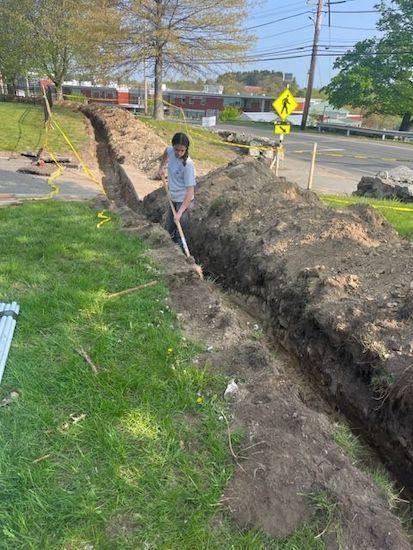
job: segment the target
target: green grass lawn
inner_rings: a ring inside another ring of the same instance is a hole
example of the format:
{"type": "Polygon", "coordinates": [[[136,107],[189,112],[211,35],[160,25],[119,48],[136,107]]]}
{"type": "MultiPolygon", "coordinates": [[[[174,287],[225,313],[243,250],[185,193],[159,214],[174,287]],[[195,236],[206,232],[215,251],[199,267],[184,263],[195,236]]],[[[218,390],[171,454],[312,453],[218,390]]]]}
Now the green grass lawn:
{"type": "Polygon", "coordinates": [[[366,198],[354,196],[336,195],[329,195],[319,194],[319,198],[325,203],[334,207],[343,207],[359,203],[366,203],[377,209],[395,228],[401,236],[411,239],[413,239],[413,204],[404,203],[394,200],[383,200],[366,198]]]}
{"type": "Polygon", "coordinates": [[[206,130],[198,126],[193,126],[186,124],[184,120],[170,121],[160,121],[150,118],[139,117],[140,120],[156,131],[156,133],[168,143],[170,143],[173,135],[177,132],[183,132],[188,134],[191,142],[190,149],[190,155],[192,159],[199,161],[207,161],[216,166],[220,166],[225,164],[234,158],[233,147],[224,145],[219,141],[223,141],[219,137],[206,130]]]}
{"type": "MultiPolygon", "coordinates": [[[[222,396],[227,380],[195,366],[192,360],[203,344],[189,342],[180,333],[174,313],[166,306],[167,290],[157,269],[150,260],[142,242],[118,231],[116,218],[98,230],[96,213],[81,203],[38,202],[0,210],[2,237],[0,241],[0,301],[18,301],[21,309],[0,392],[0,400],[14,390],[20,394],[17,401],[0,409],[0,549],[138,549],[214,549],[231,548],[254,549],[275,548],[283,550],[325,548],[322,541],[313,537],[323,529],[323,522],[304,527],[284,541],[270,541],[257,531],[240,531],[220,510],[219,500],[234,467],[228,447],[226,426],[220,415],[225,406],[222,396]],[[159,284],[112,299],[108,294],[155,280],[159,284]],[[82,347],[98,367],[97,376],[76,350],[82,347]]],[[[240,445],[240,435],[233,435],[233,445],[240,445]]]]}
{"type": "MultiPolygon", "coordinates": [[[[0,102],[0,150],[19,152],[28,150],[37,151],[43,143],[44,135],[44,115],[42,107],[26,104],[0,102]]],[[[53,111],[58,121],[77,149],[81,149],[87,143],[88,139],[83,115],[77,112],[73,112],[63,107],[55,106],[53,111]]],[[[57,129],[52,129],[49,135],[49,145],[53,153],[69,153],[70,149],[57,129]]]]}

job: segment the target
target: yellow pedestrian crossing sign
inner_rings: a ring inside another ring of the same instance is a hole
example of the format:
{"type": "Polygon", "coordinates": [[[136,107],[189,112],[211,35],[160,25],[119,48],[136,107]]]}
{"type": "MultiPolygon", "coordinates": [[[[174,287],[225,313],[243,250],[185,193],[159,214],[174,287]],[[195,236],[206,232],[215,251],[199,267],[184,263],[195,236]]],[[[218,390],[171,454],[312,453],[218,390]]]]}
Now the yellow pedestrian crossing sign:
{"type": "Polygon", "coordinates": [[[283,135],[285,134],[289,134],[291,130],[291,125],[288,123],[276,123],[274,126],[274,130],[275,134],[279,134],[283,135]]]}
{"type": "Polygon", "coordinates": [[[276,98],[272,104],[273,108],[278,114],[283,121],[297,108],[298,104],[294,97],[288,88],[287,88],[276,98]]]}

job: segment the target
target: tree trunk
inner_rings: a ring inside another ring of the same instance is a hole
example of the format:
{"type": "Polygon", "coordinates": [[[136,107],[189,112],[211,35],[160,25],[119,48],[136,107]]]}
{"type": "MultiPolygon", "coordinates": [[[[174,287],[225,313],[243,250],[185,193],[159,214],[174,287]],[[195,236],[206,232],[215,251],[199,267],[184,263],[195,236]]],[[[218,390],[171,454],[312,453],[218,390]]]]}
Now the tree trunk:
{"type": "Polygon", "coordinates": [[[56,99],[59,100],[63,100],[63,93],[62,86],[62,82],[54,82],[56,87],[56,99]]]}
{"type": "Polygon", "coordinates": [[[406,112],[403,116],[402,121],[399,128],[399,131],[410,131],[413,125],[412,115],[410,112],[406,112]]]}
{"type": "Polygon", "coordinates": [[[163,120],[164,118],[163,102],[162,93],[162,74],[163,64],[162,53],[163,52],[159,51],[156,56],[155,61],[155,81],[154,110],[154,118],[157,120],[163,120]]]}

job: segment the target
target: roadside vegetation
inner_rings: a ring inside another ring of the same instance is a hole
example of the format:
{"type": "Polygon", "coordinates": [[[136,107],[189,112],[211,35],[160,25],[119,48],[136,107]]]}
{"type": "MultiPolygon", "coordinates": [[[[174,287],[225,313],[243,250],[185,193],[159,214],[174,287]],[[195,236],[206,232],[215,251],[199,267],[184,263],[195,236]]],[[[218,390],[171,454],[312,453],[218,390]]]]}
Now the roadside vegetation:
{"type": "MultiPolygon", "coordinates": [[[[10,102],[0,102],[0,118],[1,122],[0,141],[0,150],[11,152],[36,151],[42,146],[44,139],[44,112],[42,106],[10,102]]],[[[54,114],[70,137],[76,148],[80,149],[85,146],[88,140],[84,118],[82,114],[56,105],[53,110],[54,114]]],[[[51,129],[48,140],[51,150],[55,153],[66,153],[70,151],[64,139],[56,129],[51,129]]]]}
{"type": "MultiPolygon", "coordinates": [[[[314,524],[307,524],[283,541],[273,541],[256,531],[240,530],[223,514],[220,499],[234,467],[228,445],[228,431],[222,415],[225,405],[221,398],[228,380],[194,365],[193,358],[202,348],[202,343],[187,342],[179,330],[175,316],[166,303],[167,289],[141,241],[120,232],[116,218],[97,230],[95,212],[82,203],[38,202],[0,210],[3,238],[0,243],[0,279],[3,299],[15,300],[22,306],[0,393],[0,400],[17,391],[18,398],[0,409],[0,491],[3,499],[0,511],[1,548],[23,548],[243,548],[292,550],[298,548],[324,549],[322,538],[315,538],[324,528],[327,519],[316,516],[314,524]],[[156,280],[156,284],[126,295],[110,297],[115,292],[156,280]],[[88,356],[94,368],[79,354],[79,350],[88,356]]],[[[234,433],[232,443],[237,449],[241,439],[234,433]]]]}
{"type": "Polygon", "coordinates": [[[353,204],[362,203],[366,203],[375,208],[389,221],[401,236],[411,239],[413,239],[413,205],[395,200],[383,200],[352,196],[319,194],[319,198],[325,203],[331,206],[341,208],[353,204]]]}
{"type": "Polygon", "coordinates": [[[199,162],[206,161],[213,167],[221,166],[235,158],[236,154],[233,147],[222,144],[221,138],[207,130],[190,125],[183,119],[179,119],[175,121],[161,121],[150,118],[139,117],[140,120],[156,131],[158,135],[169,144],[173,135],[177,132],[184,132],[188,134],[191,142],[190,151],[191,158],[199,162]]]}

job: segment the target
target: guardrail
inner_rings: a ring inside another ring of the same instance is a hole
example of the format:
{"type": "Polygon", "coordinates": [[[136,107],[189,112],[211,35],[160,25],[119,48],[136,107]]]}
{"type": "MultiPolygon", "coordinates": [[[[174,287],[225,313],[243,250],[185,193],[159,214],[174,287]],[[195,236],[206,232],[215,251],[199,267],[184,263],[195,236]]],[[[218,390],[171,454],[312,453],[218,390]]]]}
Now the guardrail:
{"type": "Polygon", "coordinates": [[[408,141],[413,140],[413,132],[406,132],[391,130],[378,130],[367,128],[362,128],[358,127],[339,124],[329,123],[317,123],[317,128],[319,132],[326,130],[341,131],[345,132],[348,137],[351,133],[363,135],[374,136],[381,136],[382,141],[386,139],[386,136],[393,137],[393,139],[400,139],[404,141],[408,141]]]}

